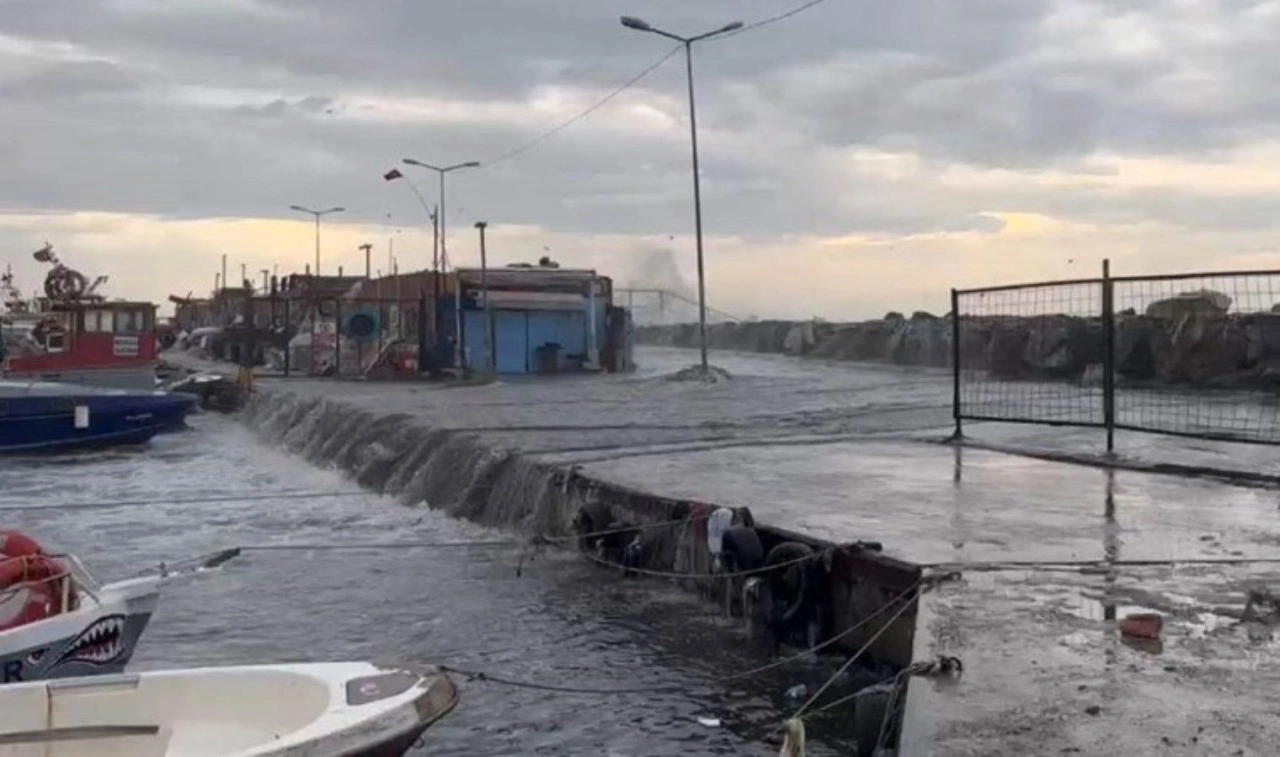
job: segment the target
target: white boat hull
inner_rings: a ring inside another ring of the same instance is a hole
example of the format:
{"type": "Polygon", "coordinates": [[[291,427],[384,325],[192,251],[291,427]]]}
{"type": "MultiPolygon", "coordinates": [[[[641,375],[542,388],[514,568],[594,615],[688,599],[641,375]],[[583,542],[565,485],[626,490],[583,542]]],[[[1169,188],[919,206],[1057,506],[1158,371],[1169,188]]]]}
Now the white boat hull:
{"type": "MultiPolygon", "coordinates": [[[[97,592],[99,602],[85,602],[79,609],[26,625],[0,632],[0,683],[8,684],[39,680],[116,673],[122,671],[130,659],[159,599],[160,575],[106,584],[97,592]]],[[[0,616],[6,603],[24,603],[26,591],[20,590],[0,599],[0,616]]]]}
{"type": "Polygon", "coordinates": [[[447,676],[433,668],[416,671],[382,669],[368,663],[306,664],[193,669],[29,683],[0,687],[0,757],[87,757],[110,754],[161,757],[387,757],[404,754],[429,726],[454,708],[459,694],[447,676]]]}

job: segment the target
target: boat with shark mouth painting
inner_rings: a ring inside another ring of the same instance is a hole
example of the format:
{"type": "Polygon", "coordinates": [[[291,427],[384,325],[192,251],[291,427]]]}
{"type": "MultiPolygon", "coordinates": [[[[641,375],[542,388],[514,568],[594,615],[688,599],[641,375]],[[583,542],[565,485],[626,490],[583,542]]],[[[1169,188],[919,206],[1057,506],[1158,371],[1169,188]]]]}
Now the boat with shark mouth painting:
{"type": "Polygon", "coordinates": [[[15,531],[0,531],[0,684],[123,672],[157,605],[162,584],[174,576],[201,568],[212,567],[239,553],[231,549],[180,571],[162,567],[152,574],[101,585],[75,556],[47,554],[34,539],[15,531]]]}

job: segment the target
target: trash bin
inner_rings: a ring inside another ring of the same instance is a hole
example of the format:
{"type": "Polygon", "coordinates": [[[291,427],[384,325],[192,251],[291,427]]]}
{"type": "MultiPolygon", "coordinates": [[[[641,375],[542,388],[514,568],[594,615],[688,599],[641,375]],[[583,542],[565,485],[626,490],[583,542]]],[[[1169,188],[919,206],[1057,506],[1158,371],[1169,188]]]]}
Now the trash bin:
{"type": "Polygon", "coordinates": [[[562,347],[557,343],[546,343],[536,349],[538,365],[538,373],[545,375],[550,375],[558,373],[559,352],[562,347]]]}

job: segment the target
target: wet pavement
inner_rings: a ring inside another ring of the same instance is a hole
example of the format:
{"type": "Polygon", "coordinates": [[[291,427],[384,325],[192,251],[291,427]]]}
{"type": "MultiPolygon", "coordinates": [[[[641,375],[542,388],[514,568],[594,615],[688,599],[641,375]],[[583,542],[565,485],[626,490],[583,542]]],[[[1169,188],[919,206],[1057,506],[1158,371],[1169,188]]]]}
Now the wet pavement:
{"type": "MultiPolygon", "coordinates": [[[[271,386],[387,414],[403,414],[429,427],[470,430],[492,445],[523,450],[542,459],[582,465],[587,474],[661,494],[750,507],[759,521],[837,541],[875,540],[891,555],[925,563],[1022,561],[1280,558],[1280,495],[1274,490],[1128,470],[1115,472],[939,443],[951,430],[950,377],[944,372],[718,353],[712,359],[734,377],[713,385],[669,379],[694,356],[677,350],[640,350],[637,375],[523,380],[444,389],[431,386],[289,380],[271,386]]],[[[917,659],[953,653],[966,663],[961,681],[947,685],[917,680],[909,697],[907,754],[1267,754],[1280,740],[1277,649],[1273,631],[1237,624],[1249,586],[1280,586],[1278,566],[1117,567],[1101,576],[1047,570],[972,572],[925,599],[916,640],[917,659]],[[1166,614],[1161,651],[1131,649],[1118,638],[1114,622],[1136,607],[1166,614]]],[[[1276,469],[1270,449],[1123,433],[1117,446],[1131,463],[1222,463],[1245,470],[1276,469]]],[[[966,433],[992,443],[1097,455],[1104,440],[1100,431],[969,424],[966,433]]]]}

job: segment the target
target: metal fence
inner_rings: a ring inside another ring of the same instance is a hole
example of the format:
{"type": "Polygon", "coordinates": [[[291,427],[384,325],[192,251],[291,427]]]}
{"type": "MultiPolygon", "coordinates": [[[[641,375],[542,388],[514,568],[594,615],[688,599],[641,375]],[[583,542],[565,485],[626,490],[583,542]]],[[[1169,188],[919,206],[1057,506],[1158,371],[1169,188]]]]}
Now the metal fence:
{"type": "Polygon", "coordinates": [[[430,300],[328,297],[304,299],[283,298],[271,300],[253,314],[256,341],[267,344],[266,363],[286,376],[343,377],[386,375],[409,375],[417,372],[422,348],[430,349],[436,340],[431,328],[430,300]]]}
{"type": "Polygon", "coordinates": [[[1105,262],[1102,277],[952,291],[952,361],[954,373],[954,413],[957,435],[964,420],[1098,427],[1106,430],[1108,451],[1114,447],[1114,429],[1280,445],[1280,270],[1152,276],[1111,277],[1105,262]]]}

